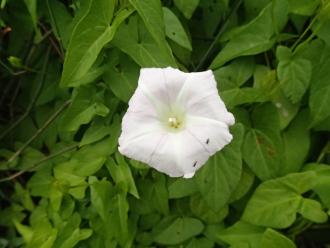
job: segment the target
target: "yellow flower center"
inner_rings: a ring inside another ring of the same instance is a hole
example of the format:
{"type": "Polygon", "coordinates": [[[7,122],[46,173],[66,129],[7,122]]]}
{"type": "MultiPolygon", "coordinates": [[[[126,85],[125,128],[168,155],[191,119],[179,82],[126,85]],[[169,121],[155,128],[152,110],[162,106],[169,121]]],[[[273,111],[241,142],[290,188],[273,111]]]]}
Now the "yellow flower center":
{"type": "Polygon", "coordinates": [[[181,120],[180,122],[176,117],[169,117],[168,119],[168,123],[169,127],[176,129],[180,128],[181,124],[181,120]]]}

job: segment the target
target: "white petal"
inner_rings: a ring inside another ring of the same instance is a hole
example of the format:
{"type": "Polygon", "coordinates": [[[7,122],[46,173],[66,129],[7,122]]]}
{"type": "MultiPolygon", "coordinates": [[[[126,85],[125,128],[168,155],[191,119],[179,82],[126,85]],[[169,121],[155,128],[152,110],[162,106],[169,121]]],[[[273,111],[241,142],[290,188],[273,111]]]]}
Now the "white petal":
{"type": "Polygon", "coordinates": [[[185,131],[174,133],[169,133],[165,139],[163,139],[156,149],[150,162],[150,165],[160,171],[172,177],[184,177],[188,178],[191,176],[206,162],[210,155],[203,145],[188,131],[184,130],[185,131]]]}
{"type": "Polygon", "coordinates": [[[168,67],[169,68],[145,68],[141,69],[140,74],[138,85],[140,87],[143,89],[147,89],[155,98],[164,104],[169,105],[175,102],[178,93],[184,84],[189,74],[180,71],[180,70],[168,67]]]}
{"type": "Polygon", "coordinates": [[[125,144],[131,140],[137,138],[146,134],[151,133],[157,132],[160,133],[164,133],[163,127],[161,123],[158,119],[158,117],[144,113],[139,113],[127,112],[123,118],[122,125],[122,133],[119,139],[119,144],[125,144]]]}
{"type": "Polygon", "coordinates": [[[184,85],[179,93],[177,101],[179,102],[179,105],[184,105],[187,113],[192,115],[205,117],[216,120],[224,122],[228,125],[233,125],[235,121],[233,115],[229,112],[227,110],[224,103],[221,99],[218,92],[213,74],[211,70],[207,70],[209,71],[194,73],[190,73],[189,76],[184,85]]]}
{"type": "Polygon", "coordinates": [[[141,161],[145,163],[149,163],[152,156],[152,154],[157,147],[157,145],[166,134],[161,124],[158,119],[153,116],[149,116],[144,114],[138,113],[139,114],[127,112],[125,115],[122,122],[122,132],[119,138],[119,146],[118,150],[124,155],[128,156],[127,157],[141,161]]]}
{"type": "Polygon", "coordinates": [[[130,100],[128,104],[129,104],[129,109],[128,107],[127,113],[131,113],[142,114],[151,116],[158,117],[159,113],[157,108],[158,104],[152,102],[153,100],[147,97],[147,95],[143,92],[141,88],[137,88],[130,100]]]}
{"type": "Polygon", "coordinates": [[[188,173],[183,176],[183,177],[188,179],[193,177],[195,174],[195,172],[191,172],[193,173],[188,173]]]}
{"type": "Polygon", "coordinates": [[[192,134],[204,147],[208,151],[211,156],[221,149],[226,145],[231,142],[232,138],[233,138],[229,131],[228,125],[226,123],[216,120],[211,119],[204,117],[199,117],[188,115],[186,123],[186,130],[192,134]]]}

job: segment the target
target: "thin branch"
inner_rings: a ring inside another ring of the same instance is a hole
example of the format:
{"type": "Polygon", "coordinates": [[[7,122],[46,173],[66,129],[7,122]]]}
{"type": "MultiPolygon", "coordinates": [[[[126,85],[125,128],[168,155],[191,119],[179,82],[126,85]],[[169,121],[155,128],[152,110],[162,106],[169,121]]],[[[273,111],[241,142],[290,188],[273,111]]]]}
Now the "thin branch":
{"type": "MultiPolygon", "coordinates": [[[[59,34],[59,30],[57,21],[55,19],[53,11],[50,6],[49,1],[50,0],[46,0],[48,12],[49,12],[49,15],[54,24],[55,32],[58,36],[60,36],[59,34]]],[[[58,40],[60,52],[61,56],[62,54],[61,58],[64,59],[64,51],[63,46],[61,41],[61,37],[57,37],[59,38],[58,40]]]]}
{"type": "Polygon", "coordinates": [[[51,115],[43,125],[30,137],[28,141],[27,141],[9,158],[8,163],[12,162],[15,159],[26,149],[28,145],[34,141],[52,122],[58,117],[60,113],[68,107],[71,102],[71,100],[68,100],[55,112],[51,115]]]}
{"type": "Polygon", "coordinates": [[[51,34],[54,34],[54,31],[52,30],[47,30],[47,28],[43,23],[39,22],[40,27],[41,27],[47,36],[44,37],[47,38],[54,49],[59,56],[62,61],[64,61],[64,52],[60,44],[58,43],[53,39],[51,34]]]}
{"type": "Polygon", "coordinates": [[[0,60],[0,65],[4,67],[11,75],[16,76],[21,75],[27,72],[26,70],[22,70],[18,71],[17,72],[12,69],[3,62],[0,60]]]}
{"type": "Polygon", "coordinates": [[[42,88],[42,86],[44,82],[47,68],[50,54],[50,46],[47,50],[46,54],[45,59],[42,70],[42,77],[33,97],[32,100],[26,110],[24,114],[19,118],[7,129],[0,135],[0,140],[2,139],[9,133],[17,126],[28,116],[34,105],[37,100],[38,97],[42,88]]]}
{"type": "Polygon", "coordinates": [[[79,146],[77,145],[73,145],[68,147],[67,147],[59,151],[44,158],[40,160],[34,164],[30,167],[26,169],[22,170],[7,177],[0,179],[0,183],[8,181],[10,181],[29,171],[30,170],[35,169],[43,163],[53,158],[58,156],[75,149],[79,146]]]}
{"type": "Polygon", "coordinates": [[[232,17],[242,3],[242,0],[238,0],[235,4],[227,18],[225,22],[221,27],[218,33],[208,49],[200,61],[195,70],[195,71],[199,71],[204,65],[210,54],[213,50],[216,44],[226,29],[232,17]]]}

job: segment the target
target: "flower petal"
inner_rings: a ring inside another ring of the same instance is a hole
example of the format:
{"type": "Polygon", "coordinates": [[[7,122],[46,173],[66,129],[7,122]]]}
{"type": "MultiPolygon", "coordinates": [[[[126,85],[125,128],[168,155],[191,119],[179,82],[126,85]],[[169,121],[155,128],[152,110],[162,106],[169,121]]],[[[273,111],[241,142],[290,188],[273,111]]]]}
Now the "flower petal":
{"type": "Polygon", "coordinates": [[[188,131],[184,130],[185,131],[174,133],[169,133],[165,139],[164,138],[155,151],[149,164],[153,167],[162,172],[172,177],[184,177],[189,178],[206,162],[210,155],[203,145],[188,131]]]}
{"type": "Polygon", "coordinates": [[[186,79],[187,79],[189,74],[180,71],[180,70],[169,67],[165,68],[145,68],[141,69],[140,74],[138,85],[140,87],[143,89],[147,89],[154,97],[164,104],[169,105],[175,102],[178,93],[184,84],[186,79]]]}
{"type": "Polygon", "coordinates": [[[153,100],[148,98],[146,94],[143,92],[141,88],[137,88],[133,95],[129,101],[129,107],[127,111],[127,113],[145,114],[146,115],[151,116],[158,117],[159,113],[158,109],[157,108],[158,104],[156,103],[152,103],[153,100]]]}
{"type": "Polygon", "coordinates": [[[118,149],[122,154],[127,156],[127,157],[141,161],[145,163],[149,163],[152,156],[153,151],[157,148],[157,144],[161,141],[162,137],[167,135],[158,119],[151,115],[131,113],[127,112],[124,117],[122,123],[122,132],[119,138],[119,145],[118,149]]]}
{"type": "Polygon", "coordinates": [[[204,117],[199,117],[188,115],[186,122],[186,130],[192,134],[205,148],[209,153],[210,157],[211,156],[221,149],[226,145],[231,142],[232,138],[233,138],[229,131],[228,125],[226,123],[204,117]]]}
{"type": "Polygon", "coordinates": [[[219,96],[214,76],[211,70],[207,70],[209,71],[194,73],[190,73],[188,78],[185,83],[178,95],[177,101],[179,105],[184,105],[187,113],[192,115],[204,117],[221,121],[229,125],[233,125],[235,121],[233,115],[229,112],[227,110],[224,103],[219,96]]]}

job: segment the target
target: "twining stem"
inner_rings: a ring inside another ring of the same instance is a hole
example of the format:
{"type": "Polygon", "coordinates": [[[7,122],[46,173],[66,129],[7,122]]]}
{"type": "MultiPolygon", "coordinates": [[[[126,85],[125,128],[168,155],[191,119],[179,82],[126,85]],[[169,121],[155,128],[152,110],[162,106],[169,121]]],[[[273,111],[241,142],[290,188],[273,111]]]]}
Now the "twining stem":
{"type": "Polygon", "coordinates": [[[71,100],[68,100],[55,112],[50,116],[47,120],[26,142],[21,146],[19,150],[18,150],[12,155],[8,161],[8,163],[12,162],[15,159],[26,149],[29,144],[33,142],[33,140],[37,138],[54,120],[58,117],[60,113],[68,107],[71,102],[71,100]]]}
{"type": "MultiPolygon", "coordinates": [[[[55,37],[57,33],[58,37],[59,36],[59,32],[57,20],[56,22],[53,11],[51,7],[50,8],[49,0],[46,1],[48,11],[49,13],[49,15],[51,19],[54,24],[55,34],[56,32],[55,37]]],[[[61,40],[59,40],[59,54],[62,60],[63,58],[64,60],[64,51],[61,40]]],[[[60,39],[62,38],[60,37],[59,37],[60,39]]]]}
{"type": "MultiPolygon", "coordinates": [[[[295,54],[301,47],[302,46],[297,47],[301,41],[307,33],[312,27],[322,13],[322,7],[318,12],[313,18],[312,20],[304,31],[295,42],[292,46],[291,48],[291,52],[292,50],[295,54]]],[[[323,22],[322,22],[318,24],[318,25],[313,31],[312,29],[312,34],[301,44],[307,44],[312,40],[323,24],[323,22]]],[[[328,8],[329,5],[325,5],[325,6],[323,9],[323,10],[328,8]]]]}
{"type": "Polygon", "coordinates": [[[53,158],[58,156],[75,149],[79,146],[77,145],[71,145],[73,146],[69,146],[59,151],[44,158],[40,160],[34,164],[30,167],[20,171],[2,179],[0,179],[0,183],[13,180],[14,179],[19,176],[32,169],[36,169],[38,166],[47,161],[53,158]]]}
{"type": "Polygon", "coordinates": [[[291,49],[291,51],[294,51],[297,46],[305,36],[312,27],[317,19],[318,15],[316,15],[312,20],[304,31],[298,38],[292,46],[291,49]]]}
{"type": "Polygon", "coordinates": [[[199,63],[196,67],[194,71],[199,71],[204,65],[210,54],[213,50],[216,44],[219,40],[222,34],[223,34],[227,27],[233,15],[234,15],[241,4],[242,2],[242,0],[238,0],[235,4],[223,25],[221,27],[218,33],[214,39],[210,46],[202,58],[199,63]]]}
{"type": "Polygon", "coordinates": [[[0,140],[2,139],[9,133],[17,126],[28,116],[34,105],[37,100],[43,85],[45,79],[47,67],[48,67],[48,63],[50,54],[50,47],[48,47],[43,65],[42,72],[41,70],[42,77],[38,85],[34,95],[24,114],[19,118],[8,128],[1,134],[0,135],[0,140]]]}
{"type": "Polygon", "coordinates": [[[317,163],[320,163],[323,159],[326,154],[330,151],[330,142],[328,142],[323,148],[317,159],[317,163]]]}
{"type": "Polygon", "coordinates": [[[21,75],[27,72],[26,70],[21,70],[16,72],[13,70],[3,62],[0,60],[0,65],[4,67],[11,75],[16,76],[21,75]]]}

